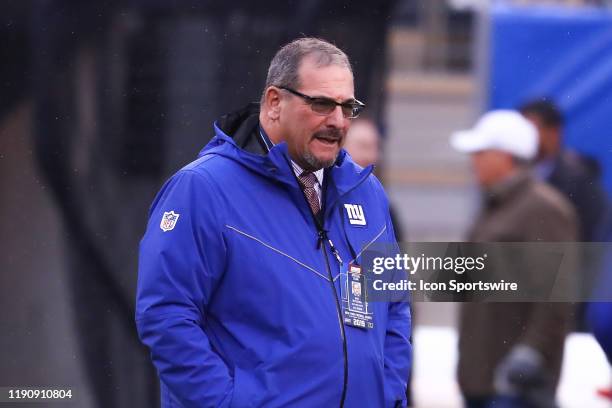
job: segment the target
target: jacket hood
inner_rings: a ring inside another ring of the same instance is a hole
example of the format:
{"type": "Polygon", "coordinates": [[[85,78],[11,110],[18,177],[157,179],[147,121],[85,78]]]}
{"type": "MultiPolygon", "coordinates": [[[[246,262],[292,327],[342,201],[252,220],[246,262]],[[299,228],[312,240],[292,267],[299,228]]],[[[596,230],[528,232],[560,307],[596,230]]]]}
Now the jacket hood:
{"type": "MultiPolygon", "coordinates": [[[[214,123],[215,136],[200,152],[198,157],[209,155],[219,155],[235,161],[248,169],[265,177],[272,178],[289,185],[297,186],[286,142],[277,143],[268,153],[259,133],[259,104],[251,103],[241,110],[225,115],[214,123]]],[[[362,168],[356,164],[345,150],[341,149],[334,165],[326,170],[326,174],[330,175],[340,196],[362,183],[372,173],[374,166],[362,168]]]]}

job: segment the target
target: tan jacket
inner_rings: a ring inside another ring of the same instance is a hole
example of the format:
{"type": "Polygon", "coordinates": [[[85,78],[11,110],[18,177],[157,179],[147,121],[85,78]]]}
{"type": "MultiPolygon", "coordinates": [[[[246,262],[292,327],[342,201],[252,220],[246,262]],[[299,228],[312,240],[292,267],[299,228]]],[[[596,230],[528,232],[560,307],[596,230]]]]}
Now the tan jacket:
{"type": "MultiPolygon", "coordinates": [[[[571,305],[564,303],[463,303],[461,309],[460,326],[458,378],[463,394],[470,397],[494,395],[493,380],[495,368],[515,344],[522,343],[532,346],[543,355],[552,380],[552,386],[556,387],[559,376],[565,336],[573,321],[571,305]]],[[[576,218],[571,204],[551,187],[532,178],[525,172],[521,172],[488,191],[485,197],[485,205],[470,234],[469,240],[473,242],[575,241],[577,236],[576,218]]]]}

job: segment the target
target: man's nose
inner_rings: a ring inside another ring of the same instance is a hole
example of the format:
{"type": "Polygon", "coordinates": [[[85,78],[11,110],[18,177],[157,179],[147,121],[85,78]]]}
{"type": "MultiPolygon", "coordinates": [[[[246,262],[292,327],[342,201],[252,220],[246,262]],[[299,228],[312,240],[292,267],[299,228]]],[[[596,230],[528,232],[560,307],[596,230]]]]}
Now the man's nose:
{"type": "Polygon", "coordinates": [[[339,128],[341,128],[345,127],[345,126],[347,119],[344,117],[341,106],[336,106],[332,112],[328,115],[327,120],[327,125],[339,128]]]}

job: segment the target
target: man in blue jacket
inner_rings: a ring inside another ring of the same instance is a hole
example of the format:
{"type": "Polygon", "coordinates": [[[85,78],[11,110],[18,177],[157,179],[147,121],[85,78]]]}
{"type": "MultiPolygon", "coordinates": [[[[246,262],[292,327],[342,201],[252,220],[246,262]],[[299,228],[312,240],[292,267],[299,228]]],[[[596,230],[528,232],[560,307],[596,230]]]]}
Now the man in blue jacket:
{"type": "Polygon", "coordinates": [[[147,230],[141,244],[136,319],[140,339],[148,346],[160,377],[163,407],[387,407],[404,406],[406,381],[411,358],[409,306],[404,302],[367,302],[358,279],[345,286],[342,276],[358,277],[363,250],[375,243],[395,243],[386,194],[370,168],[358,167],[342,148],[350,122],[365,106],[354,97],[352,69],[346,55],[336,47],[319,39],[301,38],[281,48],[271,62],[261,103],[223,117],[215,123],[215,136],[195,161],[183,168],[165,184],[152,205],[147,230]],[[351,311],[350,302],[366,305],[362,313],[351,311]]]}

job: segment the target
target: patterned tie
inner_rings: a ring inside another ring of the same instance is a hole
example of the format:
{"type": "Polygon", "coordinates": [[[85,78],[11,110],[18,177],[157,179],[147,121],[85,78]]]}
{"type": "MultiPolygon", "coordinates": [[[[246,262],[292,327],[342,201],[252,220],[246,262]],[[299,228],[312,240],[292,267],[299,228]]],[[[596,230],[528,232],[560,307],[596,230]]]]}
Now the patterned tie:
{"type": "Polygon", "coordinates": [[[314,187],[317,182],[317,179],[314,173],[304,171],[299,177],[300,182],[302,185],[304,193],[309,204],[313,214],[317,215],[320,210],[320,206],[317,192],[314,187]]]}

